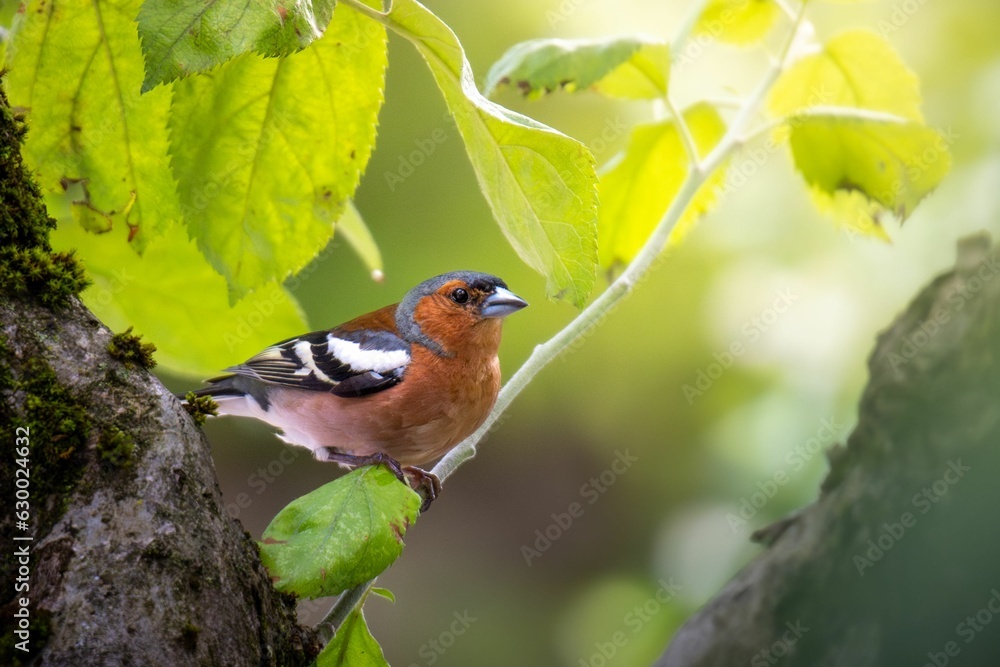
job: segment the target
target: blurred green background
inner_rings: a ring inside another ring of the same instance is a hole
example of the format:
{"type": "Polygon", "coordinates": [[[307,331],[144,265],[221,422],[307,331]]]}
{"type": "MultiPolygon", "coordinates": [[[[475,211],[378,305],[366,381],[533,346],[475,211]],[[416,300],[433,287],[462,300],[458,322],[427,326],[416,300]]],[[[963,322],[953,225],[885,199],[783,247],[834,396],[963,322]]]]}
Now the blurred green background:
{"type": "MultiPolygon", "coordinates": [[[[955,138],[953,172],[942,188],[924,203],[888,245],[853,237],[819,216],[783,151],[759,164],[744,154],[733,165],[753,174],[669,254],[638,291],[583,343],[545,370],[517,401],[472,461],[448,482],[443,496],[408,535],[405,554],[378,582],[396,593],[395,605],[374,597],[365,608],[373,630],[392,665],[600,665],[617,631],[626,638],[609,665],[645,665],[661,652],[675,628],[757,552],[748,534],[813,499],[827,466],[821,451],[849,434],[875,336],[931,277],[953,264],[956,240],[983,228],[1000,237],[1000,44],[1000,4],[994,2],[890,0],[856,4],[816,4],[808,11],[820,38],[860,25],[885,33],[922,80],[927,121],[955,138]],[[555,517],[580,502],[583,514],[560,527],[555,517]],[[702,380],[703,394],[684,393],[703,373],[718,376],[702,380]],[[626,453],[636,461],[618,474],[611,466],[626,453]],[[745,351],[728,365],[724,352],[741,342],[745,351]],[[734,525],[743,503],[747,523],[734,525]],[[528,564],[524,547],[540,551],[528,564]],[[665,582],[678,589],[656,596],[665,582]]],[[[443,271],[466,268],[497,273],[532,306],[508,320],[501,356],[506,377],[575,313],[569,306],[546,301],[543,280],[519,261],[494,224],[437,89],[412,46],[392,37],[386,98],[376,151],[356,200],[385,254],[385,282],[374,284],[348,248],[339,246],[306,271],[295,289],[313,328],[328,327],[399,298],[412,284],[443,271]]],[[[691,4],[686,0],[631,2],[600,0],[488,3],[430,0],[427,4],[457,31],[480,82],[489,66],[513,43],[542,36],[584,37],[637,32],[672,38],[691,4]]],[[[266,427],[238,420],[216,420],[207,425],[228,506],[256,538],[282,505],[329,480],[335,470],[279,443],[266,427]]],[[[651,118],[648,105],[616,103],[586,94],[525,102],[506,92],[500,101],[586,142],[603,163],[624,145],[629,125],[651,118]]],[[[767,64],[766,51],[714,45],[697,54],[672,82],[678,103],[746,93],[767,64]]],[[[315,621],[330,607],[330,600],[302,604],[302,618],[315,621]]],[[[171,389],[185,390],[190,382],[164,377],[171,389]]],[[[241,359],[219,359],[221,367],[241,359]]]]}

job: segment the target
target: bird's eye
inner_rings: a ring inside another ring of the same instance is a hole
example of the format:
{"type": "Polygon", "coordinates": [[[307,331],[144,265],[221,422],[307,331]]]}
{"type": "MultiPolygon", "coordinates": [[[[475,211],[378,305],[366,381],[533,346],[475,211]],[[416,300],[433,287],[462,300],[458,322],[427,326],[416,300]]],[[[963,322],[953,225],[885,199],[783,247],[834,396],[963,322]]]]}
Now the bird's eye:
{"type": "Polygon", "coordinates": [[[450,297],[455,303],[462,304],[466,303],[468,301],[469,297],[468,291],[462,288],[458,288],[453,290],[450,297]]]}

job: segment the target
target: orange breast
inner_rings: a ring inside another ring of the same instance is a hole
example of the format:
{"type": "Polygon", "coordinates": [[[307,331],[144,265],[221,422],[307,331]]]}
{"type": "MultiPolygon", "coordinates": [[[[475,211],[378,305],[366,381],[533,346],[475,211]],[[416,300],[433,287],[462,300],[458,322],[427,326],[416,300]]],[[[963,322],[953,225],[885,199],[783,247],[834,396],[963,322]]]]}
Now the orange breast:
{"type": "Polygon", "coordinates": [[[342,398],[330,394],[301,390],[288,391],[275,401],[290,423],[274,425],[284,428],[289,435],[294,431],[307,431],[315,442],[302,444],[314,449],[319,446],[333,447],[351,455],[388,454],[404,466],[425,464],[442,456],[482,424],[496,400],[500,387],[500,371],[497,357],[440,357],[421,346],[414,346],[410,365],[400,384],[385,391],[359,398],[342,398]]]}

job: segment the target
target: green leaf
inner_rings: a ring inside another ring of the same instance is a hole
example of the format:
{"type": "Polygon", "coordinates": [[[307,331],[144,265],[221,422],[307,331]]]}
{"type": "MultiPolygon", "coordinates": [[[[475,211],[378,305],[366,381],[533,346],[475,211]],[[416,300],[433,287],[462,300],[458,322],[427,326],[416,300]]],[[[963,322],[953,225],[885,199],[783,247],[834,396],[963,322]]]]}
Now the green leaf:
{"type": "Polygon", "coordinates": [[[880,220],[888,212],[905,220],[922,198],[932,191],[946,174],[950,164],[949,149],[943,137],[923,125],[918,78],[907,68],[889,42],[868,30],[852,30],[830,39],[819,53],[802,58],[777,81],[768,101],[773,115],[789,117],[791,147],[796,165],[812,186],[813,197],[820,209],[851,229],[880,239],[889,240],[880,220]],[[852,113],[852,107],[865,110],[852,113]]]}
{"type": "Polygon", "coordinates": [[[485,99],[476,88],[471,68],[455,35],[442,21],[415,0],[394,0],[389,18],[416,46],[426,60],[457,124],[482,190],[504,234],[525,263],[546,276],[548,293],[582,306],[594,286],[596,262],[596,176],[593,157],[583,144],[531,119],[508,110],[485,99]]]}
{"type": "MultiPolygon", "coordinates": [[[[691,166],[675,122],[670,120],[638,126],[632,132],[625,153],[601,178],[599,190],[602,203],[599,216],[601,267],[627,263],[635,257],[660,221],[680,189],[691,166]]],[[[701,102],[684,111],[683,116],[689,128],[700,156],[704,158],[725,134],[725,125],[715,108],[701,102]]],[[[671,235],[670,242],[675,244],[714,203],[716,190],[724,177],[724,168],[719,168],[698,191],[671,235]]]]}
{"type": "Polygon", "coordinates": [[[334,637],[317,658],[316,667],[389,667],[381,648],[368,629],[360,603],[343,623],[334,637]]]}
{"type": "Polygon", "coordinates": [[[212,265],[227,279],[234,299],[253,289],[303,269],[329,241],[347,200],[354,194],[375,142],[378,111],[382,104],[386,57],[384,29],[345,5],[339,8],[325,35],[306,50],[284,58],[269,59],[253,54],[244,55],[209,73],[177,81],[171,117],[171,152],[185,218],[191,234],[212,265]]]}
{"type": "Polygon", "coordinates": [[[87,197],[74,207],[78,220],[90,228],[131,227],[133,247],[141,251],[179,217],[177,193],[166,157],[168,144],[167,121],[171,92],[165,89],[140,97],[143,63],[133,19],[139,7],[139,0],[110,3],[75,0],[48,0],[33,2],[19,18],[12,50],[11,70],[5,82],[12,105],[29,109],[30,130],[23,152],[46,193],[62,192],[65,185],[85,180],[87,197]]]}
{"type": "Polygon", "coordinates": [[[746,45],[759,41],[768,35],[781,11],[774,0],[709,0],[695,27],[696,33],[709,36],[720,41],[740,45],[746,45]]]}
{"type": "Polygon", "coordinates": [[[393,603],[395,602],[395,597],[393,593],[388,589],[379,587],[372,587],[370,590],[371,593],[377,595],[386,599],[393,603]]]}
{"type": "Polygon", "coordinates": [[[561,88],[570,92],[580,90],[594,90],[607,96],[634,99],[654,99],[662,97],[667,93],[670,65],[669,47],[665,42],[641,36],[627,36],[588,40],[542,39],[524,42],[512,47],[493,66],[486,77],[485,92],[490,96],[498,89],[511,84],[526,96],[538,96],[561,88]]]}
{"type": "Polygon", "coordinates": [[[275,283],[253,293],[230,309],[228,304],[226,283],[207,262],[181,226],[171,226],[162,236],[151,243],[141,258],[125,244],[126,230],[116,229],[104,235],[89,234],[72,221],[61,220],[52,237],[52,245],[59,250],[77,249],[94,284],[82,293],[83,302],[110,328],[119,331],[131,326],[157,347],[156,358],[160,366],[174,373],[201,378],[217,374],[221,368],[243,361],[273,343],[309,329],[295,298],[275,283]]]}
{"type": "Polygon", "coordinates": [[[260,543],[262,560],[269,571],[277,590],[308,598],[334,595],[372,579],[386,569],[401,553],[405,531],[416,520],[421,502],[421,497],[382,466],[368,466],[351,472],[290,503],[269,524],[260,543]]]}
{"type": "Polygon", "coordinates": [[[904,221],[922,199],[936,188],[950,169],[950,153],[946,137],[914,121],[873,118],[862,119],[829,110],[792,118],[790,144],[795,164],[811,187],[818,204],[849,227],[864,233],[885,238],[880,223],[881,216],[889,212],[904,221]]]}
{"type": "Polygon", "coordinates": [[[159,84],[220,65],[232,58],[251,51],[267,56],[286,55],[303,48],[321,37],[333,14],[335,0],[239,0],[232,2],[221,0],[144,0],[136,18],[146,64],[146,73],[142,87],[144,93],[159,84]]]}
{"type": "Polygon", "coordinates": [[[352,201],[348,201],[341,216],[336,223],[336,234],[346,241],[368,270],[373,280],[381,282],[383,278],[383,262],[381,253],[371,233],[359,212],[352,201]]]}
{"type": "Polygon", "coordinates": [[[876,34],[865,30],[854,30],[834,37],[825,44],[821,52],[801,59],[780,77],[771,92],[768,105],[771,113],[779,117],[792,114],[803,109],[819,106],[859,107],[893,114],[915,121],[923,121],[920,109],[921,99],[918,78],[908,69],[890,43],[876,34]]]}

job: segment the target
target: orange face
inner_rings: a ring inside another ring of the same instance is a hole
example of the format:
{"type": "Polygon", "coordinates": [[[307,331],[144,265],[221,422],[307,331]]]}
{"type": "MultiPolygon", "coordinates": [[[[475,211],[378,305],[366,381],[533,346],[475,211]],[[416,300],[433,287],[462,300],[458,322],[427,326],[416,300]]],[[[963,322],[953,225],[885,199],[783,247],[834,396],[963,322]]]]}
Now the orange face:
{"type": "Polygon", "coordinates": [[[490,356],[495,355],[499,345],[502,317],[484,315],[483,311],[488,305],[488,300],[496,291],[487,292],[460,280],[453,280],[444,284],[434,293],[421,299],[414,311],[414,316],[424,334],[436,341],[450,354],[462,356],[480,351],[490,356]]]}

